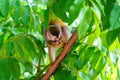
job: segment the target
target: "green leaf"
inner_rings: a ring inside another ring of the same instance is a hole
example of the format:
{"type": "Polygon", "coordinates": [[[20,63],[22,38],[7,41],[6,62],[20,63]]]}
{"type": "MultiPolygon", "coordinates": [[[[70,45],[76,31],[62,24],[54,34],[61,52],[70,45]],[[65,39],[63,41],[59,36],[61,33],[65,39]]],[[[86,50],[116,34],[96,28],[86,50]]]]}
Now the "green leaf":
{"type": "Polygon", "coordinates": [[[30,17],[30,28],[28,29],[33,30],[37,31],[34,29],[36,28],[34,16],[31,14],[30,17]]]}
{"type": "Polygon", "coordinates": [[[82,47],[79,51],[80,54],[78,55],[75,56],[77,57],[71,56],[75,58],[70,62],[75,63],[74,64],[74,67],[78,70],[82,69],[86,64],[87,66],[87,64],[90,60],[94,54],[95,48],[96,47],[89,47],[86,46],[82,47]],[[74,62],[72,62],[72,61],[73,61],[74,62]]]}
{"type": "Polygon", "coordinates": [[[110,19],[110,15],[113,8],[114,4],[116,0],[108,0],[110,1],[106,0],[102,0],[104,1],[102,2],[104,6],[105,15],[102,15],[102,26],[101,30],[105,30],[109,28],[110,28],[110,21],[109,23],[110,19]]]}
{"type": "Polygon", "coordinates": [[[9,43],[4,44],[1,49],[0,52],[1,50],[0,55],[1,56],[8,57],[9,56],[13,56],[15,52],[14,47],[14,43],[12,42],[7,42],[9,43]]]}
{"type": "Polygon", "coordinates": [[[15,48],[16,53],[19,53],[16,55],[19,56],[20,60],[31,60],[36,56],[34,55],[38,56],[36,53],[35,47],[34,46],[30,39],[28,39],[28,36],[22,34],[18,34],[20,35],[17,35],[13,37],[15,40],[14,42],[15,48]],[[18,55],[18,54],[19,54],[20,55],[18,55]]]}
{"type": "MultiPolygon", "coordinates": [[[[28,59],[32,60],[35,56],[36,51],[35,53],[34,50],[35,47],[34,46],[30,46],[32,45],[30,40],[25,36],[21,37],[23,38],[20,38],[18,42],[22,49],[26,58],[26,60],[30,60],[28,59]],[[26,46],[23,46],[24,45],[26,46]]],[[[19,54],[21,54],[20,52],[19,54]]],[[[22,56],[21,55],[21,57],[22,57],[22,56]]]]}
{"type": "Polygon", "coordinates": [[[83,64],[84,62],[85,52],[84,52],[87,47],[88,46],[81,46],[79,49],[79,55],[76,55],[76,56],[73,63],[74,63],[74,67],[78,70],[82,69],[84,65],[83,64]]]}
{"type": "Polygon", "coordinates": [[[8,64],[9,70],[11,74],[11,77],[12,75],[13,79],[17,79],[15,80],[19,79],[21,74],[20,75],[21,71],[20,73],[20,67],[19,63],[15,58],[9,57],[8,60],[8,64]]]}
{"type": "Polygon", "coordinates": [[[12,7],[13,9],[16,3],[16,1],[20,1],[18,0],[9,0],[9,6],[11,11],[12,7]]]}
{"type": "Polygon", "coordinates": [[[0,0],[0,12],[2,17],[3,15],[3,17],[7,18],[9,11],[9,0],[0,0]]]}
{"type": "Polygon", "coordinates": [[[96,27],[99,25],[100,17],[101,17],[100,14],[102,13],[98,3],[97,1],[90,0],[91,3],[93,7],[92,6],[93,16],[95,21],[96,27]]]}
{"type": "Polygon", "coordinates": [[[93,55],[91,62],[90,60],[91,68],[92,68],[96,69],[95,68],[101,56],[101,51],[97,50],[99,51],[96,51],[93,55]]]}
{"type": "MultiPolygon", "coordinates": [[[[27,45],[25,47],[28,51],[31,56],[35,56],[36,54],[36,50],[34,45],[30,39],[28,37],[30,36],[25,36],[21,39],[24,45],[27,45]]],[[[38,55],[37,54],[37,56],[38,56],[38,55]]]]}
{"type": "Polygon", "coordinates": [[[54,75],[54,80],[77,80],[77,78],[76,77],[72,75],[71,71],[68,70],[61,67],[56,71],[56,73],[54,75]]]}
{"type": "Polygon", "coordinates": [[[50,10],[48,7],[44,14],[44,20],[43,25],[48,31],[48,26],[49,18],[50,14],[49,16],[50,10]]]}
{"type": "Polygon", "coordinates": [[[23,23],[26,27],[30,27],[30,6],[28,5],[24,7],[23,10],[22,21],[23,23]]]}
{"type": "Polygon", "coordinates": [[[65,11],[65,7],[62,5],[61,4],[65,4],[65,2],[63,3],[63,0],[61,1],[55,2],[52,7],[52,9],[55,14],[56,15],[62,19],[62,20],[66,22],[68,19],[67,15],[65,11]],[[57,11],[58,9],[59,11],[60,12],[57,11]]]}
{"type": "Polygon", "coordinates": [[[80,80],[90,80],[88,76],[83,72],[80,72],[79,75],[81,78],[80,80]]]}
{"type": "Polygon", "coordinates": [[[3,45],[3,43],[5,35],[3,34],[1,35],[0,36],[0,50],[3,45]]]}
{"type": "Polygon", "coordinates": [[[117,1],[116,2],[111,12],[110,17],[110,26],[109,30],[112,30],[120,28],[120,7],[117,1]]]}
{"type": "Polygon", "coordinates": [[[91,21],[87,32],[90,33],[92,32],[92,28],[95,22],[94,16],[92,16],[92,20],[91,21]]]}
{"type": "Polygon", "coordinates": [[[83,65],[86,65],[89,60],[90,60],[94,53],[95,49],[95,47],[88,47],[85,52],[83,65]]]}
{"type": "Polygon", "coordinates": [[[102,0],[96,0],[96,4],[97,3],[99,8],[100,8],[102,14],[104,14],[104,7],[102,3],[102,0]]]}
{"type": "Polygon", "coordinates": [[[15,58],[10,57],[6,58],[0,59],[0,73],[3,73],[1,74],[0,75],[0,80],[10,80],[12,78],[16,80],[20,78],[20,67],[18,62],[15,58]]]}
{"type": "Polygon", "coordinates": [[[107,47],[107,41],[108,43],[107,38],[108,31],[107,33],[107,31],[103,31],[100,35],[100,37],[102,41],[102,45],[106,47],[107,47]]]}
{"type": "MultiPolygon", "coordinates": [[[[81,45],[81,43],[77,41],[74,43],[74,45],[70,51],[73,53],[75,52],[79,52],[75,49],[80,48],[79,46],[81,45]]],[[[68,55],[69,55],[69,54],[68,53],[68,55]]]]}
{"type": "Polygon", "coordinates": [[[33,36],[29,38],[31,39],[29,40],[33,41],[34,46],[36,47],[39,53],[41,53],[40,56],[42,53],[42,57],[44,53],[44,46],[43,48],[44,45],[45,44],[40,41],[42,40],[36,39],[37,38],[33,36]]]}
{"type": "Polygon", "coordinates": [[[95,40],[98,36],[96,34],[93,34],[89,35],[87,40],[87,44],[93,44],[95,40]]]}
{"type": "Polygon", "coordinates": [[[5,49],[4,47],[5,51],[6,56],[13,56],[14,54],[14,42],[10,42],[6,44],[5,45],[5,49]]]}
{"type": "MultiPolygon", "coordinates": [[[[0,80],[9,80],[10,78],[9,66],[7,60],[8,59],[0,59],[0,80]]],[[[12,67],[12,69],[13,69],[13,68],[12,67]]]]}
{"type": "Polygon", "coordinates": [[[62,0],[63,1],[60,0],[56,2],[55,2],[52,7],[52,9],[55,14],[56,15],[60,18],[65,22],[69,23],[69,26],[78,16],[80,11],[82,6],[83,6],[82,3],[84,0],[74,0],[76,1],[72,0],[66,0],[68,1],[62,0]]]}
{"type": "Polygon", "coordinates": [[[86,34],[90,24],[91,20],[92,20],[91,15],[91,9],[88,7],[84,8],[83,8],[80,13],[81,18],[80,23],[78,27],[78,37],[80,38],[84,35],[86,34]]]}
{"type": "Polygon", "coordinates": [[[106,64],[106,62],[105,58],[102,58],[99,62],[96,68],[97,74],[103,71],[104,68],[106,64]]]}
{"type": "Polygon", "coordinates": [[[15,6],[11,11],[11,15],[13,19],[17,22],[18,22],[20,17],[21,17],[21,12],[22,12],[19,0],[17,0],[15,4],[15,6]]]}
{"type": "Polygon", "coordinates": [[[24,63],[25,69],[25,71],[31,73],[33,72],[33,67],[32,63],[28,62],[26,62],[24,63]]]}
{"type": "MultiPolygon", "coordinates": [[[[78,0],[75,2],[74,3],[70,8],[71,9],[67,11],[69,11],[69,19],[67,20],[69,20],[68,24],[69,22],[69,25],[78,17],[79,13],[82,8],[82,4],[84,0],[78,0]]],[[[71,1],[69,0],[70,2],[71,4],[71,1]]],[[[73,1],[75,0],[71,0],[73,1]]]]}
{"type": "Polygon", "coordinates": [[[33,12],[37,13],[38,6],[36,5],[32,5],[32,8],[33,12]]]}
{"type": "Polygon", "coordinates": [[[109,47],[113,42],[114,42],[118,35],[120,31],[120,27],[119,29],[111,30],[113,31],[108,31],[107,36],[107,43],[109,47]]]}
{"type": "Polygon", "coordinates": [[[78,70],[82,69],[83,67],[83,60],[81,58],[77,57],[72,59],[71,58],[72,62],[74,59],[74,67],[78,70]]]}
{"type": "Polygon", "coordinates": [[[118,39],[120,44],[120,31],[118,34],[118,39]]]}
{"type": "MultiPolygon", "coordinates": [[[[39,33],[42,33],[43,29],[42,31],[42,26],[40,25],[39,20],[40,20],[38,16],[35,16],[34,19],[34,27],[35,31],[39,31],[39,33]]],[[[32,25],[32,27],[33,27],[33,26],[32,25]]]]}
{"type": "Polygon", "coordinates": [[[23,59],[25,59],[25,55],[23,50],[19,42],[20,41],[16,42],[18,41],[14,41],[15,50],[18,54],[19,52],[20,57],[23,59]]]}

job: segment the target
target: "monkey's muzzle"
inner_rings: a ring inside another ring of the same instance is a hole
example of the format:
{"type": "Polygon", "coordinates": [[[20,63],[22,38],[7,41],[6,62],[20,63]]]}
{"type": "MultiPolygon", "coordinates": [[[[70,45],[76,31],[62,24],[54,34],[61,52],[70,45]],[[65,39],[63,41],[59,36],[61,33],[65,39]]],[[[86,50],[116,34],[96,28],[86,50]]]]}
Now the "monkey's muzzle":
{"type": "Polygon", "coordinates": [[[60,44],[60,41],[58,40],[54,40],[54,43],[59,44],[60,44]]]}

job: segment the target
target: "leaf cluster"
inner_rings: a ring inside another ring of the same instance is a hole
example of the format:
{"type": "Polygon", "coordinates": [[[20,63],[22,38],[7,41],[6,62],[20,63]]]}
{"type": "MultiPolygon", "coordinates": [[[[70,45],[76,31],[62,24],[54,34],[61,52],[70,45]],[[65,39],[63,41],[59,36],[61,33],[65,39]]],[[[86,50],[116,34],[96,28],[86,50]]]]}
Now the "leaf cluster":
{"type": "MultiPolygon", "coordinates": [[[[67,24],[73,34],[76,29],[78,33],[78,38],[76,42],[63,62],[62,62],[60,67],[56,71],[51,78],[51,80],[98,80],[102,79],[105,80],[116,80],[120,78],[120,64],[119,66],[120,58],[120,4],[119,0],[63,0],[46,0],[48,1],[42,0],[0,0],[0,80],[40,80],[48,68],[49,62],[47,47],[45,42],[43,32],[43,28],[48,28],[48,23],[51,18],[57,17],[61,19],[67,24]]],[[[60,48],[58,52],[62,51],[60,48]]]]}

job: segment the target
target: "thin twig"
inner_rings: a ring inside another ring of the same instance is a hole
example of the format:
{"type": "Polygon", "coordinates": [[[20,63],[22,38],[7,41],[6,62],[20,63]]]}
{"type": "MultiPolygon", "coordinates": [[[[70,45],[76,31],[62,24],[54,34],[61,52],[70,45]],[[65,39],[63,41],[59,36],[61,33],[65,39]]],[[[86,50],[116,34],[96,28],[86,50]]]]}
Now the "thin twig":
{"type": "Polygon", "coordinates": [[[78,40],[78,41],[83,39],[92,34],[93,32],[94,34],[96,30],[93,31],[89,34],[84,35],[84,36],[79,39],[78,40]]]}

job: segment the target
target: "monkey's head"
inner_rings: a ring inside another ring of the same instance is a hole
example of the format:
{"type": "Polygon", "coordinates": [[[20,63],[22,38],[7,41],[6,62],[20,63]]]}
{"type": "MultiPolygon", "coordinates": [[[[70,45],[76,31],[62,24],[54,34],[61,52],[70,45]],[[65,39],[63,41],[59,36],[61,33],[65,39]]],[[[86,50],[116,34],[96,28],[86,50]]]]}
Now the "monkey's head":
{"type": "Polygon", "coordinates": [[[56,46],[60,44],[61,41],[60,41],[62,34],[62,32],[59,24],[55,23],[57,24],[51,24],[49,28],[49,31],[47,33],[47,37],[49,40],[48,39],[48,44],[56,46]]]}

